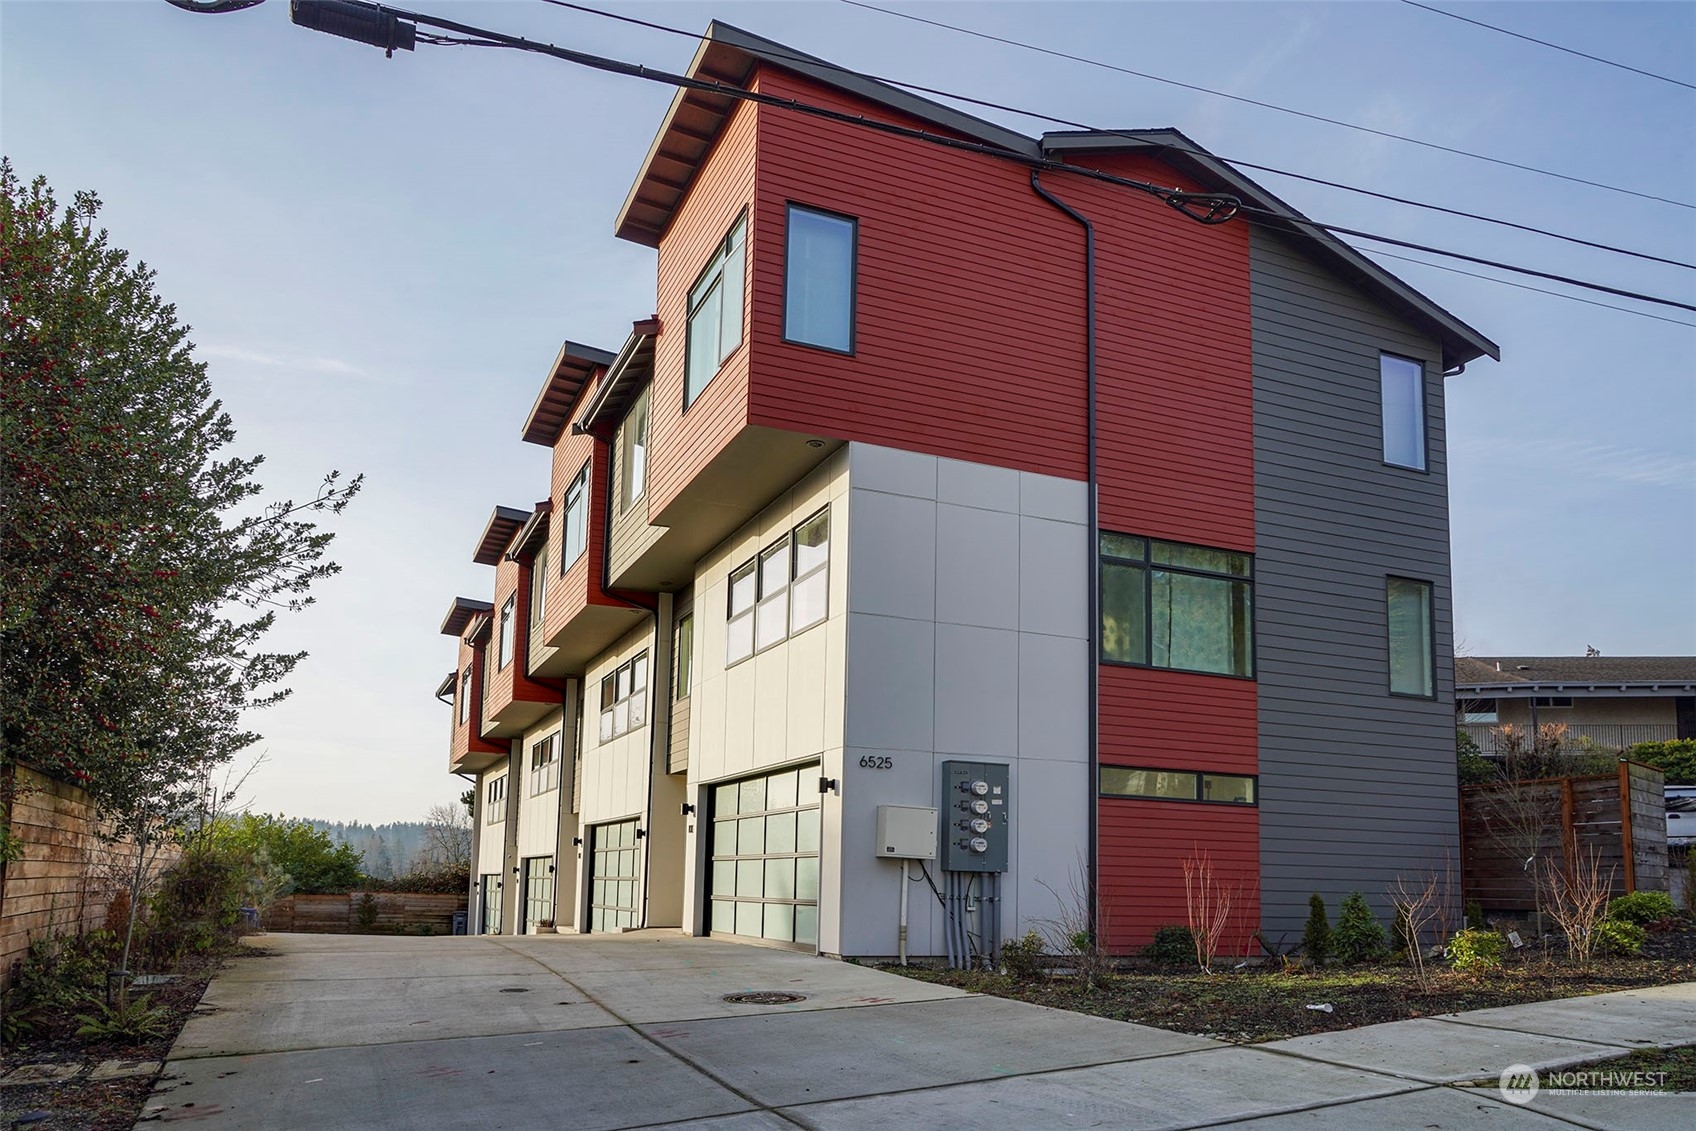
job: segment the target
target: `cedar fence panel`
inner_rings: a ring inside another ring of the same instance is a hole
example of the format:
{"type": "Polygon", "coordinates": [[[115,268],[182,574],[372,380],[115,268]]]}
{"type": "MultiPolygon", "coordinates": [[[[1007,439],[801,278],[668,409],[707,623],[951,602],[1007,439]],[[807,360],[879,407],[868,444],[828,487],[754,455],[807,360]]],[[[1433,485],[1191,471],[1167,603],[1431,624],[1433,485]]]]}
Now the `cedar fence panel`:
{"type": "Polygon", "coordinates": [[[1496,912],[1526,912],[1536,908],[1536,870],[1552,866],[1566,868],[1593,857],[1604,874],[1612,874],[1615,895],[1637,890],[1667,890],[1668,876],[1663,774],[1654,768],[1622,760],[1617,774],[1466,786],[1461,789],[1463,880],[1466,897],[1496,912]]]}
{"type": "Polygon", "coordinates": [[[467,910],[466,894],[372,892],[375,917],[368,932],[360,925],[359,914],[365,892],[325,895],[294,895],[282,898],[265,909],[262,923],[267,930],[309,933],[416,933],[449,934],[453,913],[467,910]]]}

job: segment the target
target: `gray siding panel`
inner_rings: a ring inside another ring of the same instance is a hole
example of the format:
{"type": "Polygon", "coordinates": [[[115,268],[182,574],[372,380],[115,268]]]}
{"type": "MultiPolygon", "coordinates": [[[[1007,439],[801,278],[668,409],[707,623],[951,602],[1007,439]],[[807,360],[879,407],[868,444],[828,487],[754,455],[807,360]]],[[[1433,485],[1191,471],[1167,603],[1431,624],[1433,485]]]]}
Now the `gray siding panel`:
{"type": "MultiPolygon", "coordinates": [[[[667,765],[669,773],[685,773],[689,765],[689,740],[691,696],[673,697],[670,708],[671,716],[667,765]]],[[[673,627],[685,617],[693,614],[693,587],[678,592],[673,605],[673,627]]],[[[665,685],[670,689],[674,689],[677,672],[675,655],[670,677],[665,685]]]]}
{"type": "Polygon", "coordinates": [[[667,528],[649,525],[646,495],[634,500],[627,510],[622,509],[626,468],[626,430],[631,420],[628,413],[617,429],[612,445],[611,474],[609,478],[611,499],[611,520],[609,524],[608,573],[612,585],[616,586],[620,575],[658,540],[667,528]]]}
{"type": "Polygon", "coordinates": [[[1334,915],[1342,895],[1360,889],[1389,920],[1387,890],[1396,877],[1459,864],[1452,694],[1452,627],[1443,395],[1439,345],[1318,266],[1282,236],[1255,227],[1251,235],[1255,421],[1257,663],[1259,704],[1262,918],[1269,937],[1298,938],[1311,892],[1323,894],[1334,915]],[[1388,574],[1432,582],[1437,698],[1424,700],[1392,696],[1388,689],[1388,631],[1384,587],[1388,574]],[[1381,463],[1379,352],[1426,362],[1428,475],[1381,463]]]}

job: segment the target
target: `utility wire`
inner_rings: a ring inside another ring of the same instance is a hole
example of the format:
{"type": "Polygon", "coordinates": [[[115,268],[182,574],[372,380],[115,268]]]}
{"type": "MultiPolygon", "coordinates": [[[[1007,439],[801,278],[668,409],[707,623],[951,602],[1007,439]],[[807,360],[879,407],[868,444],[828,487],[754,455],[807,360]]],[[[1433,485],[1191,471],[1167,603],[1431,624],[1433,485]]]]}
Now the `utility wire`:
{"type": "Polygon", "coordinates": [[[1528,35],[1412,0],[1401,0],[1405,4],[1426,11],[1592,61],[1696,91],[1696,84],[1645,70],[1528,35]]]}
{"type": "MultiPolygon", "coordinates": [[[[1156,197],[1196,221],[1208,225],[1226,222],[1241,211],[1252,211],[1230,194],[1191,193],[1052,159],[1035,157],[996,146],[950,137],[715,81],[702,79],[493,31],[438,17],[385,6],[384,11],[397,18],[452,32],[506,48],[537,53],[598,70],[781,109],[966,152],[972,152],[1043,171],[1063,173],[1131,189],[1156,197]]],[[[1416,244],[1255,208],[1254,212],[1276,217],[1280,225],[1299,223],[1320,230],[1370,239],[1648,302],[1696,311],[1694,305],[1428,246],[1416,244]]]]}
{"type": "MultiPolygon", "coordinates": [[[[1179,146],[1169,146],[1178,151],[1378,199],[1513,229],[1599,250],[1696,271],[1696,264],[1594,241],[1501,218],[1394,195],[1313,176],[1179,146]]],[[[1057,125],[1144,142],[1148,139],[1129,131],[1104,129],[1045,113],[859,71],[795,53],[772,50],[771,54],[850,75],[987,109],[1011,113],[1057,125]]],[[[547,4],[696,40],[702,38],[699,33],[563,0],[541,0],[547,4]]]]}
{"type": "Polygon", "coordinates": [[[1127,68],[1100,60],[1040,46],[967,27],[915,15],[857,0],[840,0],[848,5],[998,43],[1206,94],[1460,156],[1687,209],[1696,209],[1696,204],[1580,177],[1354,123],[1127,68]]]}
{"type": "Polygon", "coordinates": [[[1519,289],[1677,325],[1696,330],[1696,324],[1654,313],[1615,305],[1559,291],[1552,290],[1442,264],[1386,251],[1374,250],[1370,253],[1375,257],[1392,259],[1519,289]]]}

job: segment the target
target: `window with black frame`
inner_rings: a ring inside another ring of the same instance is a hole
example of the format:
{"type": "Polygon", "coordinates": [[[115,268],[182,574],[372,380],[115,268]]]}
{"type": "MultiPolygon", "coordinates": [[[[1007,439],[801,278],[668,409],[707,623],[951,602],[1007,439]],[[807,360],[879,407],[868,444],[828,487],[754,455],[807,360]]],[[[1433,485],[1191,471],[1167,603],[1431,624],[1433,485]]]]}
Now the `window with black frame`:
{"type": "Polygon", "coordinates": [[[745,296],[745,238],[746,218],[738,219],[716,249],[688,294],[688,309],[684,407],[688,408],[716,375],[721,365],[741,343],[745,296]]]}
{"type": "Polygon", "coordinates": [[[1250,554],[1107,532],[1100,533],[1100,657],[1104,662],[1244,677],[1253,677],[1253,560],[1250,554]]]}

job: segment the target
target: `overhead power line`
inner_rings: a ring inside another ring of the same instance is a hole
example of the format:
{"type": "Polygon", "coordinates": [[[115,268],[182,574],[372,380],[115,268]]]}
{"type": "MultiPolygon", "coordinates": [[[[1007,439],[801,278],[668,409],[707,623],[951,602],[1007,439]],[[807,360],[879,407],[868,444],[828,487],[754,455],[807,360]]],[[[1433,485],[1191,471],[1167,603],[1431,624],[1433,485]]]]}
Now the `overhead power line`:
{"type": "Polygon", "coordinates": [[[1371,127],[1131,69],[1096,59],[1045,47],[963,26],[878,6],[861,0],[840,0],[848,5],[990,41],[1197,92],[1430,149],[1635,197],[1688,209],[1696,209],[1696,204],[1629,188],[1597,181],[1371,127]]]}
{"type": "Polygon", "coordinates": [[[1551,42],[1419,2],[1415,0],[1401,0],[1405,4],[1419,9],[1588,60],[1696,91],[1696,85],[1679,79],[1649,71],[1551,42]]]}
{"type": "Polygon", "coordinates": [[[1611,304],[1560,291],[1551,290],[1531,285],[1412,257],[1375,249],[1369,253],[1378,258],[1386,258],[1419,265],[1492,283],[1536,293],[1685,327],[1696,330],[1696,324],[1654,313],[1611,304]]]}
{"type": "MultiPolygon", "coordinates": [[[[322,9],[308,0],[298,0],[294,14],[297,23],[304,16],[320,24],[323,30],[388,50],[409,48],[397,42],[396,21],[409,21],[399,38],[410,44],[418,24],[469,37],[452,45],[496,46],[540,54],[602,71],[785,110],[956,150],[975,153],[1033,169],[1061,173],[1128,188],[1155,197],[1203,225],[1224,223],[1245,209],[1238,199],[1228,194],[1192,193],[1063,162],[1016,152],[997,146],[964,140],[778,96],[519,37],[438,17],[383,5],[333,0],[322,9]],[[352,12],[349,18],[339,21],[323,17],[352,12]]],[[[1306,219],[1279,216],[1279,223],[1301,223],[1317,229],[1355,235],[1565,283],[1643,301],[1696,311],[1695,305],[1470,256],[1440,248],[1410,244],[1369,233],[1325,225],[1306,219]]]]}

